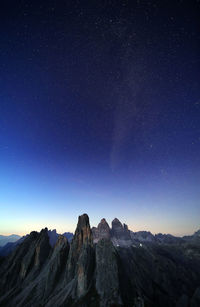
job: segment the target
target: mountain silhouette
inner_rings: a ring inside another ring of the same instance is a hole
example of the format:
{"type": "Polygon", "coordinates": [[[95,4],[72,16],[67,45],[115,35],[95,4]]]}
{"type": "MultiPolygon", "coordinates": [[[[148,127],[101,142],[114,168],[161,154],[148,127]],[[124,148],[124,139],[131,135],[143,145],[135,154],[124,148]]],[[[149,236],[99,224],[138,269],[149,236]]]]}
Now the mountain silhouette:
{"type": "Polygon", "coordinates": [[[0,306],[30,306],[34,307],[43,306],[52,306],[108,307],[112,306],[139,307],[200,307],[200,238],[198,230],[194,235],[180,238],[162,234],[154,235],[149,232],[133,232],[129,230],[127,225],[123,225],[118,219],[114,219],[110,228],[106,220],[102,219],[98,226],[91,229],[88,214],[79,216],[76,230],[70,243],[65,234],[59,236],[55,230],[50,231],[46,228],[38,232],[33,231],[18,244],[9,255],[0,258],[0,306]]]}

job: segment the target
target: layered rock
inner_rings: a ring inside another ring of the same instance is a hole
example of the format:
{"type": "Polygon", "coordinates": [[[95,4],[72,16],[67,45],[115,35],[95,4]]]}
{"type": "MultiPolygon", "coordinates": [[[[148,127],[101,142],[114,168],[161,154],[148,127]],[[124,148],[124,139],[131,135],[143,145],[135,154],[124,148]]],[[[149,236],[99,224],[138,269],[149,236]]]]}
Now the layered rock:
{"type": "Polygon", "coordinates": [[[128,230],[128,226],[126,224],[122,225],[122,224],[116,217],[112,222],[112,231],[111,229],[112,236],[116,238],[117,239],[127,240],[131,239],[130,235],[130,231],[128,230]]]}
{"type": "Polygon", "coordinates": [[[92,233],[89,222],[89,218],[87,214],[83,214],[82,216],[79,216],[78,224],[70,247],[69,260],[67,266],[67,279],[68,281],[75,278],[77,283],[76,287],[77,291],[74,295],[79,297],[85,293],[88,288],[90,280],[90,274],[93,268],[94,263],[93,246],[93,240],[92,233]]]}
{"type": "Polygon", "coordinates": [[[101,239],[110,239],[115,246],[130,246],[132,243],[131,239],[130,232],[127,225],[126,224],[122,225],[120,221],[116,218],[112,221],[112,226],[111,230],[105,219],[103,218],[97,227],[93,227],[92,230],[94,243],[96,243],[101,239]]]}
{"type": "MultiPolygon", "coordinates": [[[[120,223],[116,218],[113,222],[111,231],[104,218],[98,226],[99,234],[98,242],[94,244],[88,216],[84,214],[79,218],[73,241],[69,244],[65,236],[59,236],[53,248],[49,242],[49,233],[47,229],[43,229],[40,233],[34,232],[27,236],[21,244],[15,249],[11,255],[0,262],[0,306],[7,307],[17,306],[22,307],[30,306],[35,307],[41,306],[48,307],[60,306],[77,307],[100,307],[121,306],[174,307],[187,306],[194,307],[199,306],[200,294],[200,246],[189,239],[180,243],[167,244],[156,242],[149,244],[144,243],[144,248],[137,245],[128,246],[129,238],[130,233],[127,226],[120,223]],[[117,246],[118,242],[122,245],[117,246]]],[[[153,235],[146,233],[142,235],[142,239],[146,240],[153,235]]]]}
{"type": "Polygon", "coordinates": [[[90,290],[92,286],[94,270],[95,258],[92,233],[90,226],[89,219],[87,214],[82,214],[84,215],[79,216],[77,227],[71,243],[67,262],[66,263],[64,274],[64,277],[58,288],[57,293],[48,300],[46,306],[71,306],[72,302],[76,302],[77,306],[81,306],[79,302],[90,290]]]}
{"type": "Polygon", "coordinates": [[[63,277],[63,272],[65,268],[68,256],[69,250],[69,244],[67,240],[64,236],[59,236],[57,241],[50,255],[48,261],[44,265],[40,273],[36,276],[30,280],[25,279],[24,282],[23,287],[19,294],[17,293],[13,299],[12,304],[20,307],[27,306],[38,306],[38,302],[40,302],[40,305],[44,306],[55,289],[62,286],[63,277]]]}
{"type": "MultiPolygon", "coordinates": [[[[11,254],[11,253],[17,246],[21,244],[28,235],[22,237],[18,240],[17,241],[8,243],[2,247],[0,247],[0,256],[5,257],[11,254]]],[[[53,230],[48,230],[49,242],[49,243],[53,249],[59,236],[55,229],[53,230]]],[[[69,232],[65,232],[64,234],[63,232],[63,236],[67,238],[68,242],[72,242],[71,241],[73,237],[73,233],[69,232]]]]}
{"type": "Polygon", "coordinates": [[[68,242],[67,238],[62,235],[59,235],[51,256],[49,261],[44,271],[43,278],[43,284],[45,285],[44,290],[45,295],[46,299],[50,295],[52,290],[57,286],[58,286],[58,282],[63,273],[64,270],[67,262],[70,246],[68,242]]]}
{"type": "Polygon", "coordinates": [[[98,293],[100,297],[100,306],[104,307],[105,306],[112,306],[121,305],[122,301],[120,295],[119,279],[118,268],[117,257],[117,253],[112,243],[109,239],[104,238],[99,240],[96,246],[96,288],[98,293]]]}
{"type": "Polygon", "coordinates": [[[128,229],[128,227],[126,224],[122,225],[122,223],[116,218],[112,221],[111,238],[111,239],[114,245],[117,246],[131,246],[132,242],[130,232],[128,229]]]}
{"type": "Polygon", "coordinates": [[[110,239],[111,237],[110,228],[108,224],[105,219],[104,217],[98,225],[97,228],[95,227],[92,228],[93,237],[94,243],[97,243],[100,239],[104,238],[106,239],[110,239]]]}
{"type": "Polygon", "coordinates": [[[116,217],[112,222],[112,235],[116,237],[117,239],[120,238],[122,233],[123,233],[124,229],[122,224],[116,217]]]}
{"type": "Polygon", "coordinates": [[[31,232],[24,240],[12,253],[7,259],[7,261],[4,261],[2,267],[1,265],[0,273],[2,277],[0,283],[0,288],[4,291],[12,289],[13,293],[19,287],[26,281],[28,283],[32,280],[36,278],[39,273],[47,260],[51,252],[51,247],[49,243],[48,231],[46,227],[39,233],[35,232],[31,232]]]}

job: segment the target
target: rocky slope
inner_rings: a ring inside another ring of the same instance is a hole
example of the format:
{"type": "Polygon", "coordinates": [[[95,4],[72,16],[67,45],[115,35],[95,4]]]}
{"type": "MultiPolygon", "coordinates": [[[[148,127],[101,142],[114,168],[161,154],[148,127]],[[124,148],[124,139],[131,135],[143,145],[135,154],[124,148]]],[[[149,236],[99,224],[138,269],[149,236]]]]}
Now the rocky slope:
{"type": "MultiPolygon", "coordinates": [[[[20,238],[20,239],[14,242],[10,242],[5,245],[1,247],[0,248],[0,257],[4,257],[9,255],[17,246],[21,244],[28,235],[21,237],[20,238]]],[[[55,229],[53,230],[48,230],[49,242],[52,247],[54,247],[58,239],[59,235],[56,231],[55,229]]],[[[63,232],[63,236],[67,238],[70,243],[73,237],[73,233],[68,232],[65,232],[64,234],[63,232]]]]}
{"type": "Polygon", "coordinates": [[[70,244],[64,235],[57,236],[55,231],[50,231],[46,228],[39,232],[32,232],[24,240],[9,256],[1,259],[0,266],[0,306],[10,307],[15,306],[50,306],[105,307],[109,306],[146,307],[200,307],[200,247],[198,234],[191,238],[182,239],[181,241],[158,238],[147,232],[138,233],[131,233],[126,225],[122,225],[116,218],[112,223],[111,229],[104,218],[102,219],[97,228],[90,229],[89,217],[85,214],[80,216],[74,236],[70,244]]]}

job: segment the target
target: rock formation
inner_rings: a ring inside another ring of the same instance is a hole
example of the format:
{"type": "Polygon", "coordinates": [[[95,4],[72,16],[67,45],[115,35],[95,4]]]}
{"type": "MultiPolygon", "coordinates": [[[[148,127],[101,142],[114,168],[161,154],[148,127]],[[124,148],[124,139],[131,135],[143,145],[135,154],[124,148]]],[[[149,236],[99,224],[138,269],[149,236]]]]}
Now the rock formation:
{"type": "Polygon", "coordinates": [[[122,225],[122,224],[116,217],[112,222],[112,226],[111,233],[112,241],[115,246],[129,246],[132,244],[130,232],[128,229],[128,227],[126,224],[122,225]]]}
{"type": "Polygon", "coordinates": [[[109,307],[113,306],[136,307],[196,307],[200,306],[200,248],[199,237],[190,236],[177,240],[168,236],[159,236],[159,241],[149,232],[134,233],[130,232],[125,224],[123,226],[117,218],[113,220],[111,230],[105,219],[102,219],[97,228],[91,230],[88,215],[84,214],[79,217],[77,227],[73,238],[70,244],[64,235],[57,236],[55,231],[50,231],[46,228],[39,232],[31,232],[13,251],[9,256],[0,259],[0,306],[5,307],[15,306],[20,307],[36,307],[40,306],[49,307],[60,306],[77,307],[109,307]],[[58,237],[55,243],[52,238],[58,237]]]}
{"type": "Polygon", "coordinates": [[[104,238],[106,239],[110,239],[111,235],[110,230],[110,228],[108,224],[105,219],[104,217],[98,225],[97,228],[95,227],[92,228],[93,237],[94,243],[97,243],[100,239],[104,238]]]}
{"type": "Polygon", "coordinates": [[[109,239],[104,238],[99,240],[96,246],[96,288],[98,293],[101,298],[100,306],[104,307],[105,306],[110,306],[119,304],[123,304],[120,295],[119,278],[117,258],[117,253],[112,243],[109,239]]]}

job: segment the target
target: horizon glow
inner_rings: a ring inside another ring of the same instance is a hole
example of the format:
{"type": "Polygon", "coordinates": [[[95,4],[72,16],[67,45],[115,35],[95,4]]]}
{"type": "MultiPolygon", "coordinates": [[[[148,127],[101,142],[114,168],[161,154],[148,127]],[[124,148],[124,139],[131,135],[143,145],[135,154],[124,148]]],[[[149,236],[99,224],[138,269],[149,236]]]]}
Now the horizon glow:
{"type": "Polygon", "coordinates": [[[61,2],[49,1],[38,6],[36,2],[29,4],[22,0],[21,6],[17,3],[6,4],[0,13],[2,22],[1,32],[0,111],[0,234],[26,234],[33,230],[39,231],[43,228],[56,229],[60,233],[67,231],[74,232],[79,215],[85,213],[89,215],[91,226],[97,226],[101,219],[105,218],[110,223],[116,217],[133,231],[146,230],[156,233],[169,233],[180,236],[193,233],[199,229],[200,203],[200,102],[199,35],[200,21],[197,14],[198,3],[188,3],[177,1],[165,4],[155,1],[154,5],[145,5],[142,1],[119,3],[114,6],[109,4],[85,2],[77,7],[74,2],[68,1],[61,2]]]}

